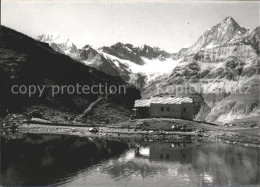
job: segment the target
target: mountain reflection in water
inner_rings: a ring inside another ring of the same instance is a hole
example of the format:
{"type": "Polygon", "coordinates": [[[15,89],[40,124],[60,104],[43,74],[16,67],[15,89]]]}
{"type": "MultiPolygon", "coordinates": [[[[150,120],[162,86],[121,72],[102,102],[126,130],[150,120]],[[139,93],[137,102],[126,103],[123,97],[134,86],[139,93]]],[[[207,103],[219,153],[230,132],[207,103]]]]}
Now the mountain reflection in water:
{"type": "Polygon", "coordinates": [[[45,185],[66,182],[66,179],[78,172],[94,165],[106,159],[120,154],[128,148],[127,144],[116,141],[108,141],[104,139],[94,139],[77,137],[73,136],[45,135],[29,135],[13,139],[7,139],[1,138],[1,168],[0,185],[12,185],[10,186],[19,185],[27,186],[36,185],[45,185]]]}
{"type": "Polygon", "coordinates": [[[61,184],[71,186],[161,186],[185,186],[189,185],[198,186],[205,186],[213,184],[222,185],[246,185],[260,184],[260,149],[219,143],[186,144],[176,143],[155,143],[114,141],[110,140],[82,138],[70,136],[50,136],[30,135],[24,137],[12,140],[1,139],[1,170],[0,185],[36,185],[61,184]]]}

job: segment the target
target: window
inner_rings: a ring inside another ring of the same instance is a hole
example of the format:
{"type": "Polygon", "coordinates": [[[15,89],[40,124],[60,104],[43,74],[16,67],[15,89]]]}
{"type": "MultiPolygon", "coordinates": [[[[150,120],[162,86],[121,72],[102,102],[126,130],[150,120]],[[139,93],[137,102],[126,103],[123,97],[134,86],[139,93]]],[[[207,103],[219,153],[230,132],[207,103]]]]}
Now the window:
{"type": "Polygon", "coordinates": [[[163,159],[163,154],[160,154],[160,159],[163,159]]]}
{"type": "Polygon", "coordinates": [[[171,108],[167,107],[167,111],[170,111],[170,109],[171,108]]]}
{"type": "Polygon", "coordinates": [[[161,111],[164,111],[164,107],[161,107],[161,111]]]}
{"type": "Polygon", "coordinates": [[[183,112],[186,112],[186,108],[183,108],[183,112]]]}

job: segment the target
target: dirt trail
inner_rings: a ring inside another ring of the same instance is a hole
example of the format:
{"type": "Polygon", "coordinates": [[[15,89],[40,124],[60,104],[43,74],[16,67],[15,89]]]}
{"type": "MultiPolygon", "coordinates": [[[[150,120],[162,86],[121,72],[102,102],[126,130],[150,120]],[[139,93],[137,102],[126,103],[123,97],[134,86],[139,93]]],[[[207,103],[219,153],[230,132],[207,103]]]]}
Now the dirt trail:
{"type": "Polygon", "coordinates": [[[104,99],[106,98],[102,97],[100,98],[99,98],[88,106],[88,108],[83,112],[84,113],[80,115],[75,118],[74,121],[75,122],[79,119],[80,119],[88,115],[95,107],[98,103],[104,99]]]}

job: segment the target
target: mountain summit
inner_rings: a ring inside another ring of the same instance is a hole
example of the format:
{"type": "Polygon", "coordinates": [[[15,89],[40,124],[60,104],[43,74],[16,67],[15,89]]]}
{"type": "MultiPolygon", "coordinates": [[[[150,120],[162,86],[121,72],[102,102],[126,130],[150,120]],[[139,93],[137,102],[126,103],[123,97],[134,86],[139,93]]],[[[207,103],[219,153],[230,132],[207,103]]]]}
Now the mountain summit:
{"type": "Polygon", "coordinates": [[[222,24],[231,24],[231,25],[240,27],[238,23],[235,21],[233,17],[229,16],[224,19],[223,20],[221,23],[222,24]]]}
{"type": "Polygon", "coordinates": [[[78,50],[76,46],[70,39],[63,37],[60,35],[56,33],[45,33],[47,34],[43,34],[37,37],[37,41],[38,40],[42,42],[48,43],[54,50],[61,53],[72,57],[73,58],[77,56],[78,50]]]}
{"type": "Polygon", "coordinates": [[[220,45],[226,44],[230,42],[234,39],[239,37],[246,33],[248,29],[242,27],[231,17],[227,17],[220,23],[219,23],[208,30],[198,39],[198,41],[187,50],[187,54],[193,54],[197,52],[202,49],[208,49],[219,46],[220,45]]]}

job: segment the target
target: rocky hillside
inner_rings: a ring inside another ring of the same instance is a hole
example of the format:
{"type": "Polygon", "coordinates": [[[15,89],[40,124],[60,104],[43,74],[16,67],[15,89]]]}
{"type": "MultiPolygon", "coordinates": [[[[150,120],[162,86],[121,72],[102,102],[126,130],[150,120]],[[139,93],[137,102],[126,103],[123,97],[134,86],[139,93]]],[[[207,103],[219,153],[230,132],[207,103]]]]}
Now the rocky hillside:
{"type": "Polygon", "coordinates": [[[110,122],[123,121],[129,118],[130,111],[134,104],[134,100],[140,98],[140,93],[137,89],[121,80],[120,78],[108,75],[93,68],[85,65],[53,50],[48,44],[40,42],[6,27],[1,26],[0,33],[0,59],[1,87],[0,91],[1,95],[1,116],[14,113],[25,115],[26,114],[37,113],[50,120],[58,122],[69,121],[73,122],[75,118],[80,115],[93,103],[98,100],[101,101],[91,111],[87,116],[80,120],[85,123],[102,123],[108,118],[110,122]],[[100,84],[105,85],[109,88],[112,84],[117,88],[121,87],[126,88],[126,91],[111,93],[114,91],[104,92],[90,92],[84,93],[72,92],[65,88],[64,92],[60,92],[53,96],[52,89],[54,85],[65,86],[76,85],[78,84],[82,86],[86,85],[90,87],[100,84]],[[19,94],[15,94],[11,92],[13,85],[24,85],[23,90],[33,85],[47,88],[40,97],[40,91],[36,90],[30,97],[28,91],[19,94]]]}
{"type": "Polygon", "coordinates": [[[166,76],[162,75],[156,80],[147,85],[143,93],[147,97],[158,94],[158,90],[161,92],[171,92],[176,93],[178,88],[182,90],[177,93],[193,93],[191,92],[201,93],[207,104],[212,108],[206,119],[208,121],[223,124],[239,118],[243,118],[246,116],[258,116],[260,111],[259,100],[259,92],[260,88],[259,83],[260,74],[259,70],[260,66],[259,45],[260,38],[259,27],[252,29],[246,29],[242,27],[231,17],[227,17],[220,23],[214,26],[203,34],[194,45],[186,49],[182,49],[179,53],[173,55],[176,58],[183,58],[171,73],[172,74],[166,76]],[[161,89],[156,89],[159,84],[161,89]]]}

